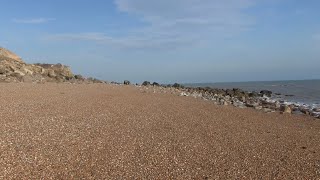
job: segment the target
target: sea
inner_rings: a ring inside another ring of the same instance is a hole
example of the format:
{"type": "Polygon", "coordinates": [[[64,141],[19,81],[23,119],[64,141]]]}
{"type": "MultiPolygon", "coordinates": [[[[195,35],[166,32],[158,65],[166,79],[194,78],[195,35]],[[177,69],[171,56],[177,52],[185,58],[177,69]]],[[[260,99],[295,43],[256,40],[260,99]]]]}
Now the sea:
{"type": "Polygon", "coordinates": [[[195,87],[208,87],[224,89],[240,88],[240,89],[252,92],[253,91],[259,92],[262,90],[269,90],[273,92],[272,98],[274,99],[281,100],[286,102],[291,103],[302,105],[307,105],[305,106],[320,108],[320,80],[292,80],[288,81],[270,81],[248,82],[237,82],[215,83],[203,83],[189,84],[185,84],[186,86],[195,87]]]}

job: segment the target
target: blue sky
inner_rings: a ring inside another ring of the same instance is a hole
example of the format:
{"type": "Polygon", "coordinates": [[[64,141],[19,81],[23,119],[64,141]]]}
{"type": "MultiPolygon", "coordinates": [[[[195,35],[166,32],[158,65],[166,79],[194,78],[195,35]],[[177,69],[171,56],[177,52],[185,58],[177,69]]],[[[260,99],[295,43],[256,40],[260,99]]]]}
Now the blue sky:
{"type": "Polygon", "coordinates": [[[320,79],[320,1],[316,0],[301,1],[297,0],[146,0],[0,0],[1,8],[0,19],[1,23],[0,34],[0,45],[16,52],[28,63],[40,62],[53,63],[60,62],[71,66],[74,72],[102,79],[120,81],[127,79],[137,83],[146,80],[164,83],[183,82],[211,82],[267,80],[320,79]]]}

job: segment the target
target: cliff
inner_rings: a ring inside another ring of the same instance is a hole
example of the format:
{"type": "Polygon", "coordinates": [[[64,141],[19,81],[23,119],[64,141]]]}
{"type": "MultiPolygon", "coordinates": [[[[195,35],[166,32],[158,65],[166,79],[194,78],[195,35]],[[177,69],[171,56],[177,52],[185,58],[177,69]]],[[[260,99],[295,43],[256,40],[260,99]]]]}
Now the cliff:
{"type": "Polygon", "coordinates": [[[69,82],[103,82],[96,79],[90,78],[86,79],[79,75],[74,75],[69,67],[65,65],[59,64],[43,64],[39,63],[35,64],[28,64],[23,61],[19,56],[12,52],[4,48],[0,48],[0,82],[69,82]]]}

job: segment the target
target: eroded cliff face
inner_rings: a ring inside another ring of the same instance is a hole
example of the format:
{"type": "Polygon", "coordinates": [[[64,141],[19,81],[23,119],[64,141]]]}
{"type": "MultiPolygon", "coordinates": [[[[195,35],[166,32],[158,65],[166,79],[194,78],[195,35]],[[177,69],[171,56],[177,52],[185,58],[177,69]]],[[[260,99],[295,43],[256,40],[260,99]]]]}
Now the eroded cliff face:
{"type": "Polygon", "coordinates": [[[74,81],[72,82],[90,81],[79,75],[74,75],[69,67],[61,64],[28,64],[23,61],[19,56],[8,50],[4,48],[0,48],[0,82],[59,82],[74,81]]]}
{"type": "Polygon", "coordinates": [[[2,56],[5,57],[18,61],[22,62],[22,60],[19,56],[12,52],[7,49],[0,47],[0,59],[2,59],[1,55],[2,56]]]}

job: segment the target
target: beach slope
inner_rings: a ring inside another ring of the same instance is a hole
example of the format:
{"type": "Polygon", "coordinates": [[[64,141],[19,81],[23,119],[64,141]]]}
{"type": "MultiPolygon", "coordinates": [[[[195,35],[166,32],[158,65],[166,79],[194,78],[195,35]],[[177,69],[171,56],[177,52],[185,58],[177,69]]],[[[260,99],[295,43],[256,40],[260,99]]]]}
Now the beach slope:
{"type": "Polygon", "coordinates": [[[0,91],[0,178],[7,179],[148,179],[315,179],[320,178],[320,121],[311,117],[276,113],[267,114],[253,109],[242,109],[229,106],[218,106],[203,100],[169,94],[154,93],[131,86],[120,86],[104,84],[66,84],[48,83],[44,84],[10,83],[1,83],[0,91]]]}

